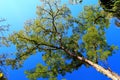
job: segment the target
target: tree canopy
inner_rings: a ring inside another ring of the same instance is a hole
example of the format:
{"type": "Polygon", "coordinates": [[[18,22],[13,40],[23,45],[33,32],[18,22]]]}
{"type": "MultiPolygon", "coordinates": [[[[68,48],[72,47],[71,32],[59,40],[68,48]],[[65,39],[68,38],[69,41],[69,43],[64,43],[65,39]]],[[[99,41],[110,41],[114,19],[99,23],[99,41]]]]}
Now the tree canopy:
{"type": "Polygon", "coordinates": [[[93,66],[85,62],[87,60],[86,59],[91,61],[96,64],[101,60],[105,60],[115,52],[113,51],[117,48],[116,47],[107,43],[105,33],[106,35],[105,29],[109,28],[109,17],[106,16],[107,12],[106,12],[99,6],[85,6],[83,11],[79,13],[78,17],[73,17],[69,8],[64,4],[60,4],[59,0],[54,0],[50,1],[46,0],[47,1],[43,1],[43,5],[39,6],[37,6],[37,15],[38,15],[36,19],[30,21],[24,25],[24,30],[20,30],[19,32],[15,32],[9,36],[9,41],[16,46],[17,51],[14,58],[10,58],[6,60],[7,64],[8,65],[12,65],[12,67],[17,69],[18,68],[22,67],[24,61],[32,55],[37,54],[37,53],[41,55],[42,53],[42,58],[44,62],[44,64],[38,63],[34,69],[25,71],[25,73],[30,80],[35,80],[40,77],[44,78],[48,78],[50,80],[57,80],[58,73],[59,75],[60,73],[63,77],[67,72],[72,72],[77,69],[81,67],[81,65],[85,65],[86,67],[93,66]],[[86,60],[78,60],[78,57],[85,59],[86,60]]]}
{"type": "Polygon", "coordinates": [[[103,9],[114,17],[118,18],[115,20],[115,24],[119,27],[120,27],[120,0],[105,0],[107,1],[103,0],[99,0],[102,1],[100,3],[103,9]],[[117,21],[117,19],[118,19],[118,20],[117,21]]]}

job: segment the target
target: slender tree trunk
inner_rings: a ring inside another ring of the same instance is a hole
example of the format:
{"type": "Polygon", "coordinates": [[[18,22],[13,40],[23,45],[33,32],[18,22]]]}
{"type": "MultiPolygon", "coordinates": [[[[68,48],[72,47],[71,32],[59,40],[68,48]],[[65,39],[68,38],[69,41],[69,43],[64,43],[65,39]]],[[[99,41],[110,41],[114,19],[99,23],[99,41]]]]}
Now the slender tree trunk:
{"type": "Polygon", "coordinates": [[[105,75],[113,80],[120,80],[120,76],[116,73],[114,73],[114,72],[104,68],[101,66],[91,61],[80,56],[76,56],[68,50],[63,47],[61,48],[68,54],[73,57],[75,57],[79,60],[88,64],[93,67],[99,72],[105,75]]]}
{"type": "Polygon", "coordinates": [[[95,63],[94,63],[91,61],[82,57],[78,56],[77,57],[79,60],[84,62],[90,65],[95,68],[98,72],[100,72],[113,80],[120,80],[120,76],[117,74],[107,69],[106,69],[99,65],[95,63]]]}

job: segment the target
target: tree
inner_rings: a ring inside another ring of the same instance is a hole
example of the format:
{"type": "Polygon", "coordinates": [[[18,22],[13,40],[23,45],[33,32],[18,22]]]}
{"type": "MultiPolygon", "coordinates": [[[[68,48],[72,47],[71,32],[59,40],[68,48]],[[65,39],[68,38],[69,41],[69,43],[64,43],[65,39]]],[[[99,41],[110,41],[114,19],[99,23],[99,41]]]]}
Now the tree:
{"type": "MultiPolygon", "coordinates": [[[[84,1],[82,0],[68,0],[70,4],[78,4],[84,1]]],[[[41,2],[48,1],[50,0],[40,0],[41,2]]],[[[63,0],[58,0],[61,1],[63,0]]]]}
{"type": "Polygon", "coordinates": [[[110,12],[112,13],[114,17],[120,18],[119,12],[120,14],[120,7],[119,9],[120,5],[119,7],[120,1],[118,0],[109,0],[103,1],[105,0],[100,0],[100,3],[102,7],[105,11],[110,12]]]}
{"type": "Polygon", "coordinates": [[[42,58],[45,63],[46,64],[41,64],[39,63],[34,69],[26,71],[25,73],[30,80],[35,80],[40,77],[44,78],[48,78],[50,80],[56,80],[59,73],[60,74],[64,76],[67,72],[71,72],[81,67],[81,65],[86,65],[87,67],[91,66],[95,68],[98,71],[105,75],[114,80],[120,80],[120,76],[119,76],[108,68],[109,69],[106,69],[97,63],[101,60],[105,60],[115,52],[113,51],[117,48],[115,46],[109,45],[107,44],[105,35],[105,31],[109,26],[109,20],[105,15],[107,14],[98,6],[85,6],[83,12],[80,12],[79,16],[77,18],[72,16],[71,13],[70,9],[65,5],[60,5],[60,3],[55,0],[50,1],[46,0],[47,1],[43,1],[44,5],[40,6],[37,7],[37,12],[38,16],[35,20],[31,20],[30,23],[25,24],[24,30],[20,30],[19,32],[16,32],[9,36],[9,41],[10,39],[11,43],[15,45],[17,50],[16,55],[16,57],[11,59],[10,58],[6,60],[7,64],[8,65],[12,65],[13,68],[20,68],[26,59],[32,55],[37,53],[42,54],[42,58]]]}
{"type": "Polygon", "coordinates": [[[0,72],[0,80],[7,80],[4,76],[2,72],[0,72]]]}
{"type": "MultiPolygon", "coordinates": [[[[0,54],[0,80],[7,80],[7,78],[5,74],[7,72],[4,72],[6,64],[6,62],[7,54],[1,53],[0,54]]],[[[6,25],[0,24],[0,47],[4,46],[8,46],[7,41],[7,39],[4,34],[5,34],[6,30],[7,32],[8,30],[9,25],[6,25]]],[[[3,23],[5,20],[6,19],[0,19],[0,23],[3,23]]]]}
{"type": "Polygon", "coordinates": [[[78,4],[82,2],[84,0],[69,0],[69,3],[72,4],[78,4]]]}
{"type": "Polygon", "coordinates": [[[118,20],[115,20],[115,24],[119,27],[120,27],[120,21],[119,23],[120,19],[120,0],[100,0],[100,3],[103,9],[114,17],[118,18],[118,20]]]}
{"type": "MultiPolygon", "coordinates": [[[[115,23],[118,27],[120,27],[120,5],[119,5],[120,4],[120,0],[99,0],[99,3],[100,5],[104,10],[105,11],[109,13],[106,16],[109,16],[111,18],[111,17],[115,17],[118,18],[115,20],[115,23]],[[117,20],[117,19],[119,19],[117,20]]],[[[69,0],[69,2],[70,4],[79,4],[84,1],[83,0],[69,0]]]]}

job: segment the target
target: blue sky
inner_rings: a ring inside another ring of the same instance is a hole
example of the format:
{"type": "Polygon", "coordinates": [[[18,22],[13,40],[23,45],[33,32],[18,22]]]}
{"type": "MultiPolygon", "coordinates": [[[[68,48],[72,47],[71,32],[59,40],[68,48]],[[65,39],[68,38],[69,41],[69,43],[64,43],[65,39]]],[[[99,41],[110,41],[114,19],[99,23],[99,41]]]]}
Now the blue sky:
{"type": "MultiPolygon", "coordinates": [[[[36,6],[40,4],[39,0],[7,0],[0,0],[0,18],[6,18],[7,20],[6,22],[10,24],[10,33],[14,32],[12,31],[17,31],[21,29],[23,29],[24,23],[26,20],[35,18],[36,16],[36,6]]],[[[84,67],[86,66],[82,66],[78,71],[74,71],[72,74],[68,73],[65,77],[59,76],[58,77],[59,80],[63,79],[61,78],[66,78],[68,80],[110,80],[105,76],[101,74],[91,67],[89,68],[84,67]]],[[[29,80],[25,77],[24,72],[24,70],[33,68],[38,62],[42,62],[40,58],[38,58],[42,55],[36,54],[38,55],[34,55],[27,60],[25,61],[25,65],[23,67],[18,70],[10,70],[12,69],[8,68],[8,76],[9,80],[29,80]]],[[[120,48],[120,40],[119,36],[120,32],[120,29],[115,26],[114,23],[114,18],[113,20],[112,18],[110,27],[107,31],[107,35],[106,33],[107,40],[109,44],[113,44],[119,46],[120,48]]],[[[109,57],[108,62],[108,63],[112,70],[120,74],[120,51],[118,51],[111,57],[109,57]]],[[[79,11],[80,11],[82,6],[75,5],[73,6],[68,6],[70,7],[72,11],[74,16],[76,16],[79,11]]],[[[90,4],[94,4],[98,3],[96,1],[98,0],[84,0],[84,3],[82,3],[83,5],[87,4],[92,5],[90,4]]],[[[14,51],[15,48],[13,46],[10,51],[14,51]]],[[[8,51],[8,50],[5,49],[5,51],[8,51]]],[[[66,1],[68,0],[64,0],[64,2],[66,1]]],[[[42,80],[44,79],[39,79],[42,80]]]]}

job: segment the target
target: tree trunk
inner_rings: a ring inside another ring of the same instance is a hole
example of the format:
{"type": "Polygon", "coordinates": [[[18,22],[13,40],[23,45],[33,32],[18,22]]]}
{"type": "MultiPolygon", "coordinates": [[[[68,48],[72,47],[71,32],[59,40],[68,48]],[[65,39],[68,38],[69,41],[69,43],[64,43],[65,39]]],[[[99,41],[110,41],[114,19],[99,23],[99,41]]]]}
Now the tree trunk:
{"type": "Polygon", "coordinates": [[[85,57],[77,56],[75,55],[68,50],[63,47],[61,48],[68,54],[73,57],[75,57],[79,60],[88,64],[93,67],[99,72],[100,72],[113,80],[120,80],[120,76],[112,71],[109,70],[104,68],[101,66],[89,60],[84,58],[85,57]]]}
{"type": "Polygon", "coordinates": [[[107,69],[106,69],[99,65],[95,63],[94,63],[91,61],[82,57],[78,56],[77,55],[77,59],[79,59],[79,60],[84,62],[90,65],[95,68],[98,72],[100,72],[113,80],[120,80],[120,76],[117,74],[107,69]]]}

